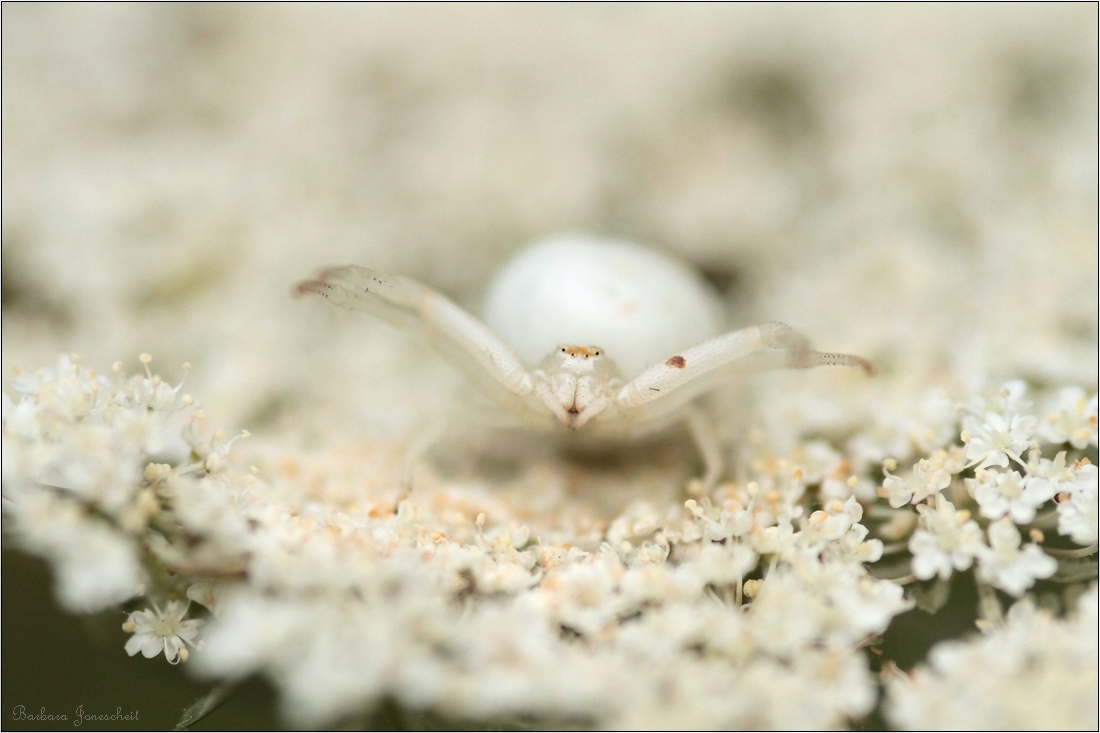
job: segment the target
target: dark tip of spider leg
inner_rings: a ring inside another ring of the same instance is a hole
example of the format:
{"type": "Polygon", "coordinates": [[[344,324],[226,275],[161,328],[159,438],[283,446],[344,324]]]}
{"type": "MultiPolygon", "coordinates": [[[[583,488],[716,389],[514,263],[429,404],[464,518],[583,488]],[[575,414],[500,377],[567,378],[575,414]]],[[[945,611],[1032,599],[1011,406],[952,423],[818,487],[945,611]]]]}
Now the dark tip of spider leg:
{"type": "Polygon", "coordinates": [[[320,293],[324,284],[316,280],[309,280],[297,283],[292,291],[292,296],[298,298],[308,293],[320,293]]]}

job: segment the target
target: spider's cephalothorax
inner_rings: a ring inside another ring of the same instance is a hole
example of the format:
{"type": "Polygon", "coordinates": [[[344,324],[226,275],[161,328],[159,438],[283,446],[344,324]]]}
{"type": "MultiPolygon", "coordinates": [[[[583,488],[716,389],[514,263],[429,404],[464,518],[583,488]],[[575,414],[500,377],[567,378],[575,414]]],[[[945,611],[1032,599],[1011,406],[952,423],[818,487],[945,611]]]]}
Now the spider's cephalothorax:
{"type": "Polygon", "coordinates": [[[546,357],[532,375],[538,396],[559,421],[571,430],[577,430],[601,413],[612,401],[623,382],[615,365],[599,347],[569,345],[560,347],[546,357]]]}

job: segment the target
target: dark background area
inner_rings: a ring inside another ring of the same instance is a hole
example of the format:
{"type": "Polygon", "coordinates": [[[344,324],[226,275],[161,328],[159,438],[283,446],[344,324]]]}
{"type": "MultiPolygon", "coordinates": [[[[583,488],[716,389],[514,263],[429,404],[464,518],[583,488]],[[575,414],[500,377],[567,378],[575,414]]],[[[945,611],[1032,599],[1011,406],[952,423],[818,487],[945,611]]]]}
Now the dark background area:
{"type": "MultiPolygon", "coordinates": [[[[108,611],[87,616],[73,616],[59,609],[52,596],[52,576],[46,562],[6,548],[2,554],[3,609],[2,613],[3,729],[37,731],[74,729],[75,712],[80,705],[87,714],[137,713],[137,721],[83,721],[79,730],[159,730],[175,728],[185,708],[211,689],[211,685],[190,680],[184,669],[174,668],[161,657],[151,660],[127,656],[123,647],[129,635],[120,629],[127,615],[120,611],[108,611]],[[31,714],[66,715],[68,720],[16,720],[14,710],[21,705],[31,714]]],[[[243,683],[229,699],[194,726],[193,730],[264,730],[281,727],[275,711],[275,691],[257,678],[243,683]]]]}

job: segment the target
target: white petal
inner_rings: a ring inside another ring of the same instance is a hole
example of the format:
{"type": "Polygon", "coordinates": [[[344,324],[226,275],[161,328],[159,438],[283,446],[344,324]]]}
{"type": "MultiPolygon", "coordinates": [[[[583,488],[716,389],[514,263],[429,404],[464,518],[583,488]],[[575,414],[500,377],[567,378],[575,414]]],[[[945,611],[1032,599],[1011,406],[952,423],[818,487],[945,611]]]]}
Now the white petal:
{"type": "Polygon", "coordinates": [[[204,621],[200,619],[193,619],[182,623],[177,631],[177,635],[186,642],[193,643],[194,639],[199,634],[199,628],[204,621]]]}
{"type": "Polygon", "coordinates": [[[163,651],[164,645],[161,637],[154,635],[145,635],[141,651],[144,657],[149,658],[155,657],[163,651]]]}
{"type": "Polygon", "coordinates": [[[171,663],[176,663],[178,657],[179,651],[183,647],[183,643],[177,636],[170,636],[164,638],[164,652],[168,661],[171,663]]]}
{"type": "Polygon", "coordinates": [[[128,640],[125,645],[125,650],[129,656],[133,656],[139,652],[150,637],[150,634],[138,632],[128,640]]]}

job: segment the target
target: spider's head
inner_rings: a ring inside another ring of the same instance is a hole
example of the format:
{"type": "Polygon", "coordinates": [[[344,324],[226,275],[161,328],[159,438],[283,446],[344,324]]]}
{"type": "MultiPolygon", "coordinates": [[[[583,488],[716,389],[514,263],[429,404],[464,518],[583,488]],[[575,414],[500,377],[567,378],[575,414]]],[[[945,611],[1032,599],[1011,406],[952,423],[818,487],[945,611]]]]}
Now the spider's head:
{"type": "Polygon", "coordinates": [[[578,429],[605,409],[610,403],[614,388],[621,380],[618,370],[601,348],[593,346],[563,345],[547,356],[541,364],[545,388],[540,391],[544,403],[565,426],[573,430],[578,429]]]}

